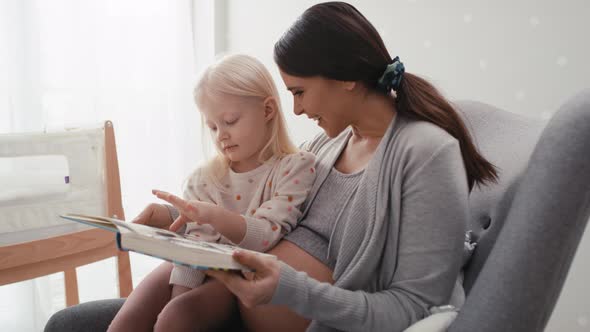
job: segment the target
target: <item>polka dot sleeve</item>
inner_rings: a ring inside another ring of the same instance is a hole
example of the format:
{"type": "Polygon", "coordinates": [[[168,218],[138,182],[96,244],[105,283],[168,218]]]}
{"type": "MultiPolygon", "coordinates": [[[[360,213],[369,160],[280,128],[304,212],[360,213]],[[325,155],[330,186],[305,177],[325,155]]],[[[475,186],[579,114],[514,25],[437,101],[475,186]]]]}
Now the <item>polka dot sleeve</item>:
{"type": "Polygon", "coordinates": [[[259,208],[248,212],[244,217],[247,224],[246,234],[239,246],[250,250],[265,251],[271,248],[286,234],[293,230],[302,214],[300,208],[307,196],[315,179],[315,156],[307,152],[299,152],[283,158],[277,172],[266,184],[271,191],[271,198],[261,204],[259,208]]]}

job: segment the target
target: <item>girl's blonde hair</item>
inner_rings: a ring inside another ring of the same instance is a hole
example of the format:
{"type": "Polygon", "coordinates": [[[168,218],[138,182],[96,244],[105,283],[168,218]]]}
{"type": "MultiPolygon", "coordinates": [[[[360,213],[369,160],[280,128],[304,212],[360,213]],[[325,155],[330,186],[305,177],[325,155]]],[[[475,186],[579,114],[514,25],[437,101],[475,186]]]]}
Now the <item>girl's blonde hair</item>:
{"type": "MultiPolygon", "coordinates": [[[[274,156],[279,157],[296,152],[296,148],[289,138],[283,114],[277,89],[268,70],[259,60],[247,55],[237,54],[223,57],[206,69],[197,83],[193,92],[195,101],[198,108],[202,108],[205,104],[210,105],[229,96],[258,99],[261,103],[269,97],[273,98],[276,104],[277,112],[270,122],[271,130],[270,139],[260,152],[257,158],[262,164],[274,156]]],[[[201,176],[208,177],[221,188],[220,180],[226,175],[230,166],[230,160],[218,150],[217,156],[208,161],[202,169],[201,176]]]]}

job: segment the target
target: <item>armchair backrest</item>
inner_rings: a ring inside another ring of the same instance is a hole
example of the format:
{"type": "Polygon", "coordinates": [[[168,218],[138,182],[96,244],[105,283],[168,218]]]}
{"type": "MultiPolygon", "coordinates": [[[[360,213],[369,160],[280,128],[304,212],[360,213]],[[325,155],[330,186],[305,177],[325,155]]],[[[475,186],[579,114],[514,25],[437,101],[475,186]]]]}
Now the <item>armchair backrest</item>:
{"type": "Polygon", "coordinates": [[[470,195],[470,222],[469,229],[473,231],[478,244],[473,256],[466,267],[464,285],[466,293],[469,292],[484,264],[504,223],[505,218],[511,204],[514,191],[531,155],[546,122],[539,120],[504,111],[484,103],[469,101],[460,101],[455,104],[456,108],[463,117],[464,121],[480,152],[499,169],[500,178],[498,184],[474,189],[470,195]]]}

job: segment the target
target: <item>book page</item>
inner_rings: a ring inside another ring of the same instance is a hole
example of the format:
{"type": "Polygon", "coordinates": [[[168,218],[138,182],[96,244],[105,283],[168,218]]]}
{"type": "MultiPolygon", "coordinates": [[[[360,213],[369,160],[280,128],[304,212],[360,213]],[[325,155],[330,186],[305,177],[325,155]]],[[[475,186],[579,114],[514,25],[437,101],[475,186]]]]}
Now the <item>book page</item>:
{"type": "MultiPolygon", "coordinates": [[[[135,234],[140,238],[147,238],[162,241],[162,240],[175,245],[193,249],[199,251],[209,252],[231,256],[235,250],[250,251],[239,247],[233,245],[201,241],[190,235],[180,234],[167,230],[141,224],[132,223],[117,219],[99,216],[93,216],[77,214],[69,214],[60,216],[66,219],[105,229],[123,234],[135,234]]],[[[276,256],[252,251],[251,252],[276,259],[276,256]]]]}
{"type": "Polygon", "coordinates": [[[183,237],[181,238],[175,238],[170,240],[170,241],[179,245],[196,249],[212,252],[223,254],[228,254],[230,255],[239,248],[231,246],[215,243],[210,242],[206,242],[183,237]]]}
{"type": "Polygon", "coordinates": [[[91,216],[76,214],[67,214],[65,215],[60,215],[60,217],[68,220],[78,222],[87,225],[115,232],[119,231],[118,230],[117,226],[110,221],[105,218],[91,216]]]}
{"type": "Polygon", "coordinates": [[[99,216],[93,216],[78,214],[68,214],[60,216],[63,218],[84,223],[93,226],[103,228],[109,228],[109,230],[120,231],[121,229],[125,229],[130,232],[138,233],[147,236],[156,237],[154,236],[165,237],[183,237],[178,234],[165,229],[158,228],[141,224],[132,223],[117,219],[99,216]]]}

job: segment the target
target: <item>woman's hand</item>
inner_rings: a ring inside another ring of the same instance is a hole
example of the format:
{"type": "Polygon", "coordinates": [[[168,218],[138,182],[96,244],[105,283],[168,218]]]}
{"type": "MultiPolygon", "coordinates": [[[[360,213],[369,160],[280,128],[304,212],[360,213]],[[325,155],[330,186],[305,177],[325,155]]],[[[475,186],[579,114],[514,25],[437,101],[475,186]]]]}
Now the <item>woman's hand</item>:
{"type": "Polygon", "coordinates": [[[141,213],[132,220],[133,223],[137,223],[159,228],[166,228],[172,223],[172,219],[170,214],[168,210],[165,205],[154,203],[150,203],[141,213]]]}
{"type": "Polygon", "coordinates": [[[237,296],[240,300],[248,309],[258,305],[266,304],[270,302],[276,290],[279,281],[280,273],[280,263],[274,259],[260,256],[254,253],[243,251],[238,251],[233,254],[233,258],[238,262],[254,270],[254,272],[249,272],[244,275],[233,272],[229,272],[209,270],[205,272],[208,276],[212,277],[222,282],[233,294],[237,296]]]}

